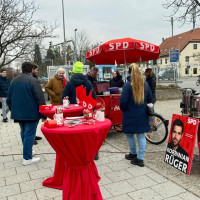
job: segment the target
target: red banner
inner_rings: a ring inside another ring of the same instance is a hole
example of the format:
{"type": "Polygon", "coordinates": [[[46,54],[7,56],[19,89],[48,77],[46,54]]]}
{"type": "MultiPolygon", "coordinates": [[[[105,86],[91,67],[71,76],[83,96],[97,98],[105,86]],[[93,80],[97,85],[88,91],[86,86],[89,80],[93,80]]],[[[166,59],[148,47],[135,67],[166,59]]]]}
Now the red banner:
{"type": "Polygon", "coordinates": [[[168,144],[164,161],[175,168],[183,172],[183,173],[190,174],[192,163],[194,152],[196,138],[199,125],[199,120],[194,118],[173,114],[168,144]]]}

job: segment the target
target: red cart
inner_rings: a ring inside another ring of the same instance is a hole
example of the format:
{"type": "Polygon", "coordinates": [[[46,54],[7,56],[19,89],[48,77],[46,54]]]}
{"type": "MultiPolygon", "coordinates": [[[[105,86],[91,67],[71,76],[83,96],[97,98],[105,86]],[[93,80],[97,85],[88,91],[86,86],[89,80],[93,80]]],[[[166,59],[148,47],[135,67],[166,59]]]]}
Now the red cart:
{"type": "Polygon", "coordinates": [[[97,95],[97,101],[98,99],[97,108],[104,107],[105,109],[105,117],[111,120],[112,124],[111,130],[114,130],[121,131],[122,117],[122,111],[120,109],[120,94],[113,94],[109,95],[97,95]]]}

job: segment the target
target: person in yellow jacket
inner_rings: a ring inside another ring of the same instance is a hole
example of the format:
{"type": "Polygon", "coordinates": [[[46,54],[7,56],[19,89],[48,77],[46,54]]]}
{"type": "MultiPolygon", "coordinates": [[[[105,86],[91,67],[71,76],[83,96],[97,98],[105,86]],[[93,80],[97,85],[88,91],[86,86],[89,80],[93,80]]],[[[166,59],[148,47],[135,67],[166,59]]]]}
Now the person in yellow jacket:
{"type": "Polygon", "coordinates": [[[56,75],[50,79],[46,86],[45,87],[45,92],[47,92],[49,94],[50,98],[50,103],[54,105],[61,105],[62,103],[62,99],[61,99],[64,88],[67,81],[64,76],[65,72],[66,71],[62,68],[59,68],[57,71],[56,75]]]}

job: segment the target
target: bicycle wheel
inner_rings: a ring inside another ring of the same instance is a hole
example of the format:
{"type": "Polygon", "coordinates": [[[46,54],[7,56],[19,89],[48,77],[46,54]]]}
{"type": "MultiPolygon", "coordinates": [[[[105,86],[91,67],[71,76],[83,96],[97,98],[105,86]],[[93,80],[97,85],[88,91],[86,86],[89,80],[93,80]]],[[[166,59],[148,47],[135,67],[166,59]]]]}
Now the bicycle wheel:
{"type": "Polygon", "coordinates": [[[196,82],[197,87],[198,86],[200,85],[200,81],[198,79],[196,82]]]}
{"type": "Polygon", "coordinates": [[[158,145],[165,141],[168,135],[168,126],[166,120],[160,115],[156,113],[155,113],[150,116],[149,115],[149,120],[151,131],[146,133],[145,134],[146,140],[152,144],[158,145]]]}

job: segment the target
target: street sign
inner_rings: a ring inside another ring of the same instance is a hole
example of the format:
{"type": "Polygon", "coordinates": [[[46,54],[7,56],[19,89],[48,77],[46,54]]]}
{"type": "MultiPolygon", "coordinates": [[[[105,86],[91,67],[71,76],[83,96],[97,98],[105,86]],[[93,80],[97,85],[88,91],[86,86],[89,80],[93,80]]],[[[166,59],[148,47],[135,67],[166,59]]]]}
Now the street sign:
{"type": "Polygon", "coordinates": [[[170,63],[175,63],[179,62],[179,55],[180,51],[178,50],[170,50],[169,55],[170,53],[170,63]]]}

